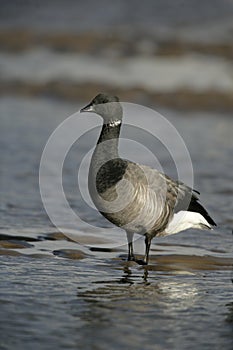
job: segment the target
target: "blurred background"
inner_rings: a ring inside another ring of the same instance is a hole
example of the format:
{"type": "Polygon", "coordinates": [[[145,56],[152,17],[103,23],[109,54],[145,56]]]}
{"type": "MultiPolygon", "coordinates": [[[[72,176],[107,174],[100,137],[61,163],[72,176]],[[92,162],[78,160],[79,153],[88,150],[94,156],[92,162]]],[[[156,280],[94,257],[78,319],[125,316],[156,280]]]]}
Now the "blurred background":
{"type": "Polygon", "coordinates": [[[114,92],[126,101],[166,106],[176,108],[233,111],[233,69],[233,2],[229,0],[191,0],[187,1],[177,0],[158,0],[154,1],[144,0],[114,1],[100,0],[97,5],[90,1],[70,0],[66,1],[24,0],[2,1],[0,17],[0,66],[1,80],[0,95],[59,98],[69,101],[87,101],[98,91],[114,92]]]}

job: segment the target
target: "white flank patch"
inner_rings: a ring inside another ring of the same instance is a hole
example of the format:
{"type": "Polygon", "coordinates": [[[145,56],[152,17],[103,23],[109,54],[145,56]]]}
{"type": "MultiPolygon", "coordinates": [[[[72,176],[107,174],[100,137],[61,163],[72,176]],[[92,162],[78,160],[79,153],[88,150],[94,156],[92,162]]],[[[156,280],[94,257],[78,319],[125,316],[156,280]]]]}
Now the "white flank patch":
{"type": "Polygon", "coordinates": [[[211,229],[210,225],[207,221],[200,213],[187,211],[181,211],[177,213],[176,213],[171,221],[165,231],[165,235],[170,235],[191,228],[197,228],[202,229],[206,227],[211,229]]]}

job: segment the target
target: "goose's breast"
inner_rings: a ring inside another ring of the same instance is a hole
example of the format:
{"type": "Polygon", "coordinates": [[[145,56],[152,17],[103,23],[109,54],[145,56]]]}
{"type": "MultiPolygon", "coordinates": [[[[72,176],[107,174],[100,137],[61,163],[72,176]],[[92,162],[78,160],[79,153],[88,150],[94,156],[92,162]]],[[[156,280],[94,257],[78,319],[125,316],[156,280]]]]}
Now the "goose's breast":
{"type": "Polygon", "coordinates": [[[104,193],[100,197],[97,205],[101,208],[101,213],[110,221],[126,230],[143,234],[150,231],[156,227],[156,223],[161,223],[164,216],[164,202],[163,197],[158,195],[154,190],[141,184],[134,186],[123,179],[117,185],[110,188],[104,193]]]}
{"type": "Polygon", "coordinates": [[[158,230],[168,222],[168,207],[166,201],[167,188],[164,180],[158,172],[150,168],[133,163],[120,160],[117,160],[106,163],[96,174],[92,169],[89,179],[89,185],[90,193],[94,203],[99,211],[111,222],[127,230],[138,233],[144,233],[150,231],[154,231],[158,230]]]}

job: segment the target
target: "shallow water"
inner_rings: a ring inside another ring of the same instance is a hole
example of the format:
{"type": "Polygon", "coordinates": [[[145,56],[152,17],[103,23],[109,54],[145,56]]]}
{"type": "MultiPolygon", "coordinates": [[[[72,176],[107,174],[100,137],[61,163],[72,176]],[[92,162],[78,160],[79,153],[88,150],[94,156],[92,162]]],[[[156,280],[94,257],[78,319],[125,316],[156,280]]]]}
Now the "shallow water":
{"type": "Polygon", "coordinates": [[[33,347],[40,349],[64,348],[103,349],[111,348],[136,349],[184,349],[188,348],[219,349],[222,345],[226,349],[231,349],[233,344],[232,333],[232,288],[229,271],[215,271],[195,272],[191,274],[173,274],[169,271],[161,272],[158,264],[157,271],[149,271],[149,282],[143,281],[143,269],[133,266],[128,268],[126,263],[112,261],[108,258],[79,260],[3,257],[2,261],[1,276],[1,341],[2,349],[15,347],[29,349],[33,347]]]}
{"type": "MultiPolygon", "coordinates": [[[[233,221],[232,216],[232,139],[233,121],[230,115],[195,113],[186,114],[170,111],[162,111],[183,137],[191,155],[195,177],[195,186],[201,193],[201,199],[219,225],[213,232],[191,230],[169,237],[155,239],[152,246],[150,265],[146,269],[134,263],[126,263],[126,240],[124,232],[114,228],[83,202],[78,191],[74,191],[78,164],[82,156],[95,144],[98,131],[93,132],[88,139],[84,139],[71,150],[64,167],[64,187],[71,206],[77,212],[81,211],[82,217],[93,225],[89,232],[84,222],[75,233],[76,243],[58,233],[43,210],[38,187],[38,166],[44,145],[55,127],[67,117],[79,109],[80,104],[70,104],[48,99],[19,99],[11,97],[0,99],[1,129],[1,192],[0,267],[1,283],[0,297],[1,311],[1,327],[0,349],[32,349],[78,349],[197,349],[233,349],[233,304],[232,267],[233,263],[232,240],[233,221]],[[95,226],[108,228],[108,237],[101,230],[96,233],[95,226]]],[[[158,145],[157,156],[166,174],[175,175],[175,170],[171,165],[167,153],[158,145]]],[[[143,239],[138,239],[135,243],[137,255],[143,254],[143,239]]],[[[129,150],[129,154],[134,154],[134,150],[129,150]]]]}

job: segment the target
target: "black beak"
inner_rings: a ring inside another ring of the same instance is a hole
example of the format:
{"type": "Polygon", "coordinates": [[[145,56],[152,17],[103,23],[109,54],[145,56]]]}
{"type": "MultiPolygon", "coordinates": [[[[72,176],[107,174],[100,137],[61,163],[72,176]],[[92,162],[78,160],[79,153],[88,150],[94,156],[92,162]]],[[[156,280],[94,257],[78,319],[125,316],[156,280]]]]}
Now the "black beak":
{"type": "Polygon", "coordinates": [[[94,110],[93,111],[93,107],[92,103],[90,103],[86,106],[84,107],[80,110],[81,114],[83,112],[93,112],[94,110]]]}

